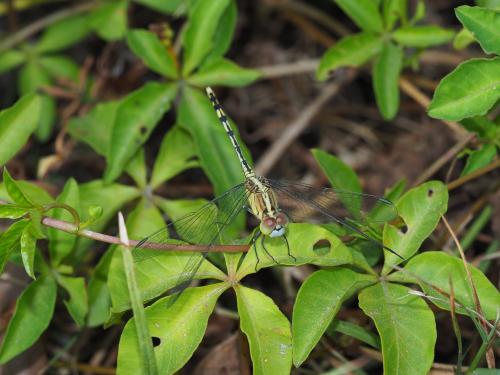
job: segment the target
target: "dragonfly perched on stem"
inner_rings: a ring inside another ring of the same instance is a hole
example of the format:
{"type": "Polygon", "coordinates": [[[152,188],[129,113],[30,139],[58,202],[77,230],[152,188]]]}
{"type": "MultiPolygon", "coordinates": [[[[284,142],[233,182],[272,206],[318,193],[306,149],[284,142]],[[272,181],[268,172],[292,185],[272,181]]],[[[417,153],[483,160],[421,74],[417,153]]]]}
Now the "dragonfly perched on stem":
{"type": "MultiPolygon", "coordinates": [[[[206,92],[221,124],[239,160],[245,180],[209,202],[196,211],[170,223],[165,228],[146,238],[138,244],[136,248],[142,248],[151,243],[171,242],[175,237],[202,248],[201,252],[192,255],[185,265],[172,291],[178,295],[189,285],[207,256],[213,247],[227,242],[226,229],[242,212],[247,211],[260,222],[249,241],[257,260],[255,267],[256,272],[260,261],[256,245],[258,241],[266,256],[278,263],[265,246],[266,238],[282,239],[284,245],[287,249],[287,254],[292,263],[298,260],[291,250],[287,237],[289,222],[309,221],[334,223],[344,228],[352,234],[394,254],[401,258],[394,250],[387,247],[378,240],[365,232],[360,224],[367,219],[362,215],[365,205],[378,208],[378,216],[373,221],[386,222],[397,218],[397,211],[393,203],[386,199],[378,196],[360,193],[341,191],[331,188],[318,188],[305,184],[273,180],[257,175],[245,158],[226,115],[211,88],[207,87],[206,92]]],[[[140,262],[143,257],[138,256],[135,261],[140,262]]]]}

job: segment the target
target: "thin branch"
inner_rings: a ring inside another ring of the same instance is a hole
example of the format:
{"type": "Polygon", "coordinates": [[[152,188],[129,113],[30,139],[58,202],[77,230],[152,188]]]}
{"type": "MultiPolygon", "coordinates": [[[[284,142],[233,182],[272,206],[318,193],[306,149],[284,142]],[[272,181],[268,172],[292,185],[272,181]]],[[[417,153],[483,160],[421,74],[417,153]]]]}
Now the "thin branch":
{"type": "Polygon", "coordinates": [[[72,7],[66,8],[39,19],[6,38],[0,44],[0,54],[6,50],[27,39],[48,26],[68,17],[84,12],[93,8],[98,4],[95,2],[83,2],[72,7]]]}
{"type": "MultiPolygon", "coordinates": [[[[247,252],[250,245],[194,245],[186,244],[158,243],[145,241],[129,240],[130,247],[135,247],[140,244],[141,247],[150,249],[170,251],[201,252],[221,252],[225,253],[242,252],[247,252]]],[[[120,238],[93,231],[86,229],[79,229],[78,226],[72,223],[44,216],[42,220],[42,224],[48,227],[54,228],[62,231],[101,242],[119,245],[123,245],[120,238]]],[[[0,200],[0,205],[9,203],[1,200],[0,200]]]]}
{"type": "Polygon", "coordinates": [[[483,175],[500,167],[500,158],[498,158],[492,162],[484,167],[478,169],[473,172],[459,178],[453,181],[448,184],[448,190],[450,191],[460,186],[469,181],[477,178],[483,175]]]}
{"type": "Polygon", "coordinates": [[[255,168],[256,172],[260,175],[266,175],[269,171],[281,157],[289,145],[302,133],[326,102],[336,95],[345,84],[353,80],[358,73],[354,70],[350,70],[340,78],[324,86],[321,92],[301,113],[298,118],[287,127],[258,162],[255,168]]]}
{"type": "Polygon", "coordinates": [[[310,60],[304,60],[292,63],[260,67],[262,68],[255,68],[262,73],[262,79],[272,79],[285,76],[297,74],[306,74],[311,73],[315,71],[319,63],[319,59],[314,59],[310,60]]]}

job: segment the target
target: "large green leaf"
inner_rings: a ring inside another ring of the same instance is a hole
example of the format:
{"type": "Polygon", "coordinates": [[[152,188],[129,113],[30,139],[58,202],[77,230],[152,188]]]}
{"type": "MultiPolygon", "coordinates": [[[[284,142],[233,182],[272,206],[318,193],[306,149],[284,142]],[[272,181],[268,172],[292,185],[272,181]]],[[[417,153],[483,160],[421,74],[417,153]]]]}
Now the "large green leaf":
{"type": "Polygon", "coordinates": [[[309,276],[299,289],[293,311],[292,321],[293,353],[293,362],[296,367],[300,366],[305,360],[326,330],[346,299],[350,298],[355,292],[377,281],[376,276],[357,273],[350,269],[340,267],[334,269],[318,271],[309,276]]]}
{"type": "Polygon", "coordinates": [[[410,294],[410,289],[400,285],[386,283],[382,283],[364,289],[359,295],[359,305],[366,314],[373,319],[381,338],[383,360],[384,366],[384,375],[399,374],[427,374],[432,365],[434,356],[434,347],[436,340],[436,326],[433,313],[424,301],[418,297],[410,294]]]}
{"type": "Polygon", "coordinates": [[[494,53],[500,56],[500,12],[492,9],[488,9],[463,5],[455,9],[455,14],[462,24],[470,31],[486,53],[494,53]]]}
{"type": "MultiPolygon", "coordinates": [[[[177,285],[186,266],[191,259],[194,253],[186,252],[159,251],[135,248],[132,253],[136,259],[135,268],[137,281],[143,300],[147,301],[163,293],[167,290],[177,285]]],[[[141,239],[150,235],[154,232],[165,227],[162,215],[157,208],[145,202],[141,202],[129,216],[127,223],[130,239],[141,239]]],[[[109,269],[108,286],[112,298],[113,312],[120,312],[130,308],[130,303],[121,255],[116,250],[109,269]]],[[[204,260],[195,278],[213,278],[224,279],[224,274],[209,262],[204,260]]],[[[164,241],[168,239],[168,235],[164,233],[151,239],[151,241],[164,241]]]]}
{"type": "MultiPolygon", "coordinates": [[[[49,245],[50,259],[52,266],[58,266],[64,258],[70,254],[73,249],[76,242],[77,236],[74,234],[67,233],[53,228],[48,228],[47,232],[49,240],[49,245]]],[[[63,190],[56,200],[59,203],[68,205],[80,213],[79,190],[77,182],[71,177],[66,183],[63,190]]],[[[71,222],[75,220],[68,210],[60,208],[57,208],[52,211],[50,216],[56,219],[71,222]]]]}
{"type": "Polygon", "coordinates": [[[38,339],[48,326],[53,314],[56,298],[57,286],[53,278],[48,276],[41,276],[27,287],[18,299],[16,304],[16,308],[7,328],[0,350],[0,363],[4,363],[28,348],[38,339]]]}
{"type": "Polygon", "coordinates": [[[471,152],[468,156],[466,164],[460,175],[460,176],[464,176],[473,172],[489,164],[494,159],[497,154],[497,147],[493,144],[485,144],[479,149],[471,152]]]}
{"type": "Polygon", "coordinates": [[[189,77],[187,81],[193,85],[201,87],[220,85],[234,87],[245,86],[251,83],[260,77],[261,73],[256,70],[243,68],[231,61],[223,58],[213,60],[208,63],[201,66],[199,70],[189,77]]]}
{"type": "MultiPolygon", "coordinates": [[[[420,254],[411,259],[405,267],[403,271],[390,275],[396,281],[403,276],[412,280],[412,282],[418,282],[425,293],[433,297],[428,299],[433,303],[442,308],[449,310],[449,300],[447,296],[437,292],[433,287],[438,288],[446,293],[450,294],[450,281],[453,286],[455,301],[461,305],[466,307],[470,310],[476,311],[473,296],[468,277],[461,259],[442,252],[432,251],[420,254]]],[[[500,294],[498,290],[488,279],[482,272],[472,265],[468,264],[481,306],[482,311],[487,320],[493,320],[497,317],[498,309],[500,305],[500,294]]],[[[463,314],[467,312],[462,308],[457,306],[456,311],[463,314]]]]}
{"type": "Polygon", "coordinates": [[[440,83],[436,89],[428,110],[430,116],[436,118],[457,121],[469,117],[486,114],[491,107],[497,102],[500,96],[500,57],[492,59],[471,59],[461,64],[452,72],[442,79],[440,83]]]}
{"type": "Polygon", "coordinates": [[[359,0],[355,1],[349,0],[334,0],[337,5],[351,18],[358,27],[365,31],[376,31],[374,32],[382,31],[382,19],[378,7],[378,2],[371,0],[359,0]]]}
{"type": "Polygon", "coordinates": [[[394,31],[392,35],[395,41],[405,46],[424,48],[438,45],[446,43],[452,40],[454,36],[454,31],[448,29],[444,29],[434,25],[427,25],[423,26],[408,26],[402,27],[394,31]]]}
{"type": "Polygon", "coordinates": [[[202,62],[203,58],[207,55],[214,45],[214,36],[220,19],[229,5],[231,0],[221,0],[217,1],[197,1],[192,11],[184,36],[184,65],[182,71],[184,77],[186,77],[202,62]]]}
{"type": "Polygon", "coordinates": [[[166,77],[174,79],[177,77],[177,69],[176,64],[172,56],[168,52],[164,44],[159,39],[157,35],[150,31],[139,29],[128,31],[126,36],[127,44],[136,55],[143,60],[146,65],[147,66],[154,71],[166,77]]]}
{"type": "Polygon", "coordinates": [[[196,149],[193,143],[193,139],[186,130],[177,125],[170,129],[164,137],[155,161],[150,182],[151,187],[154,189],[164,182],[186,169],[197,167],[199,163],[196,157],[196,149]]]}
{"type": "Polygon", "coordinates": [[[344,66],[357,67],[362,65],[379,53],[383,44],[381,37],[375,34],[366,32],[367,33],[360,33],[348,36],[343,38],[327,50],[321,59],[316,74],[317,80],[323,80],[327,79],[330,72],[336,69],[344,66]]]}
{"type": "Polygon", "coordinates": [[[220,58],[227,52],[231,44],[236,26],[237,20],[237,11],[236,0],[230,0],[229,4],[220,18],[215,32],[213,38],[213,47],[204,60],[204,63],[220,58]]]}
{"type": "Polygon", "coordinates": [[[385,120],[390,120],[395,117],[399,107],[399,88],[398,83],[403,63],[403,52],[401,48],[388,41],[384,46],[374,66],[372,78],[377,105],[385,120]]]}
{"type": "MultiPolygon", "coordinates": [[[[178,118],[180,125],[187,129],[194,139],[202,167],[207,174],[214,187],[216,195],[219,195],[243,181],[243,172],[238,159],[229,139],[218,119],[208,98],[198,90],[186,87],[184,93],[180,106],[178,118]]],[[[244,154],[250,162],[247,149],[242,143],[240,143],[244,154]]],[[[238,138],[237,128],[233,126],[234,133],[238,138]]]]}
{"type": "Polygon", "coordinates": [[[115,122],[116,115],[120,102],[118,101],[109,101],[111,102],[100,103],[95,106],[92,110],[82,117],[75,117],[71,118],[68,124],[68,131],[73,137],[86,143],[93,148],[94,151],[101,155],[105,156],[110,143],[112,129],[115,122]]]}
{"type": "Polygon", "coordinates": [[[10,198],[16,203],[22,206],[29,207],[34,206],[33,200],[24,190],[22,186],[20,186],[19,182],[14,180],[10,175],[7,169],[8,168],[4,168],[3,173],[3,183],[5,187],[10,198]]]}
{"type": "Polygon", "coordinates": [[[102,325],[107,321],[110,313],[111,305],[111,299],[107,283],[111,261],[113,254],[113,249],[110,249],[103,255],[94,269],[88,284],[88,300],[89,309],[87,317],[86,325],[90,327],[94,327],[102,325]]]}
{"type": "Polygon", "coordinates": [[[280,265],[289,265],[312,264],[324,266],[334,266],[346,264],[352,264],[354,261],[352,253],[344,244],[341,240],[330,231],[320,226],[306,223],[292,223],[288,225],[286,236],[288,243],[290,252],[292,256],[288,256],[288,247],[283,237],[271,238],[267,236],[255,242],[255,246],[250,248],[238,270],[236,277],[240,280],[245,276],[265,267],[275,266],[277,261],[280,265]],[[256,250],[258,254],[258,260],[256,256],[256,250]],[[269,254],[274,258],[273,260],[269,254]]]}
{"type": "Polygon", "coordinates": [[[78,324],[79,327],[83,327],[85,323],[85,319],[88,311],[88,300],[85,279],[82,277],[75,277],[60,275],[57,278],[58,283],[65,289],[69,296],[69,299],[64,300],[64,303],[74,321],[78,324]]]}
{"type": "MultiPolygon", "coordinates": [[[[383,234],[384,244],[395,251],[403,257],[408,258],[417,252],[423,242],[432,232],[437,225],[442,215],[446,212],[448,200],[448,192],[446,187],[443,183],[436,181],[431,181],[412,189],[405,194],[396,204],[399,214],[404,222],[404,226],[400,228],[390,224],[386,224],[383,234]]],[[[395,255],[385,250],[385,262],[382,274],[386,275],[392,270],[392,266],[400,263],[402,260],[395,255]]]]}
{"type": "Polygon", "coordinates": [[[238,313],[240,317],[240,328],[246,335],[248,339],[254,374],[270,374],[274,375],[283,374],[290,374],[292,362],[292,342],[290,324],[288,320],[271,299],[259,291],[238,285],[235,288],[237,299],[238,313]]]}
{"type": "Polygon", "coordinates": [[[40,97],[34,94],[27,94],[20,99],[11,107],[0,112],[0,165],[3,165],[25,145],[28,138],[35,130],[38,123],[41,106],[41,102],[40,97]]]}
{"type": "Polygon", "coordinates": [[[154,82],[149,82],[139,89],[127,96],[121,103],[117,110],[115,121],[111,134],[111,140],[107,152],[107,167],[104,179],[108,184],[119,176],[126,166],[126,164],[146,140],[165,112],[169,109],[176,92],[176,85],[170,84],[162,84],[154,82]]]}
{"type": "Polygon", "coordinates": [[[78,42],[89,34],[90,30],[89,19],[87,14],[78,14],[78,15],[67,17],[51,25],[45,29],[35,48],[39,52],[43,53],[57,51],[64,49],[78,42]]]}
{"type": "MultiPolygon", "coordinates": [[[[164,297],[145,309],[149,332],[158,343],[154,349],[159,374],[172,374],[181,368],[189,359],[200,343],[204,335],[209,317],[219,296],[230,286],[224,282],[196,288],[189,288],[171,305],[170,299],[176,296],[164,297]]],[[[126,325],[120,340],[118,355],[118,373],[123,374],[141,374],[142,364],[140,358],[140,344],[137,339],[134,319],[130,319],[126,325]]]]}

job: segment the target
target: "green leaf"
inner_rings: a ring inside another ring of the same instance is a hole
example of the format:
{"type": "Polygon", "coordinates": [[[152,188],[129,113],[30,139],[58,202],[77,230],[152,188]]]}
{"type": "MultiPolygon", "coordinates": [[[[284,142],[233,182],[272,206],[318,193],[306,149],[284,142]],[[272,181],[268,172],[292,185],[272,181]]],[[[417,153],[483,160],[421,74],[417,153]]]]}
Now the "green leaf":
{"type": "Polygon", "coordinates": [[[405,20],[407,16],[407,0],[383,0],[382,5],[383,3],[382,10],[384,22],[385,30],[391,31],[393,28],[398,19],[405,20]]]}
{"type": "Polygon", "coordinates": [[[142,363],[141,369],[144,374],[149,374],[154,375],[158,374],[155,357],[153,349],[153,344],[146,320],[146,316],[140,293],[138,286],[135,268],[132,254],[130,249],[125,246],[119,246],[117,252],[121,253],[122,263],[126,277],[128,293],[131,304],[133,315],[133,320],[135,328],[136,340],[138,344],[140,358],[142,363]]]}
{"type": "Polygon", "coordinates": [[[126,38],[128,46],[138,57],[142,59],[147,67],[161,75],[173,79],[177,78],[177,69],[176,64],[172,56],[168,52],[165,46],[160,40],[157,35],[149,31],[140,29],[136,29],[127,32],[126,38]]]}
{"type": "Polygon", "coordinates": [[[185,11],[187,4],[184,0],[170,0],[166,1],[160,0],[134,0],[135,2],[143,5],[162,13],[169,14],[177,16],[182,15],[185,11]]]}
{"type": "MultiPolygon", "coordinates": [[[[183,366],[190,358],[203,338],[209,317],[212,312],[218,298],[229,286],[225,283],[218,283],[201,287],[186,289],[172,305],[169,300],[176,297],[171,296],[160,299],[145,309],[148,325],[148,329],[152,337],[157,339],[159,343],[154,349],[159,374],[173,374],[183,366]]],[[[130,319],[124,329],[120,339],[118,355],[118,374],[141,374],[142,364],[140,358],[140,344],[137,339],[134,319],[130,319]]]]}
{"type": "MultiPolygon", "coordinates": [[[[409,258],[416,253],[425,239],[431,234],[438,223],[442,215],[446,212],[448,200],[448,192],[446,187],[443,183],[436,181],[430,181],[410,190],[397,202],[396,206],[400,216],[404,222],[404,227],[398,228],[390,224],[385,224],[383,235],[384,241],[384,245],[392,249],[405,258],[409,258]]],[[[385,257],[385,262],[382,274],[386,275],[392,270],[392,266],[401,263],[402,259],[384,249],[385,257]]]]}
{"type": "MultiPolygon", "coordinates": [[[[160,295],[177,284],[186,264],[194,254],[187,252],[159,251],[137,248],[131,253],[136,259],[135,268],[138,285],[141,292],[143,301],[147,301],[160,295]]],[[[142,201],[127,218],[127,228],[131,239],[142,239],[165,227],[163,217],[156,207],[142,201]]],[[[130,301],[127,288],[127,283],[120,252],[116,250],[110,266],[108,281],[108,286],[111,296],[113,308],[113,312],[120,312],[130,309],[130,301]]],[[[209,262],[205,260],[199,270],[199,278],[224,278],[224,274],[209,262]]],[[[163,241],[168,237],[160,236],[163,241]]]]}
{"type": "Polygon", "coordinates": [[[408,26],[402,27],[394,31],[392,35],[395,41],[396,41],[404,46],[423,48],[444,44],[452,40],[454,36],[454,30],[446,29],[433,25],[426,25],[424,26],[408,26]]]}
{"type": "Polygon", "coordinates": [[[293,353],[293,363],[297,368],[304,362],[332,321],[344,302],[359,290],[377,281],[375,276],[357,273],[347,268],[340,267],[329,270],[321,270],[314,273],[305,280],[298,292],[293,311],[292,321],[293,353]]]}
{"type": "Polygon", "coordinates": [[[53,199],[50,194],[37,184],[22,180],[17,180],[16,183],[18,187],[23,193],[27,199],[36,204],[34,205],[43,205],[53,203],[53,199]]]}
{"type": "Polygon", "coordinates": [[[36,240],[35,236],[33,232],[33,225],[29,224],[23,229],[20,240],[21,254],[22,261],[26,272],[31,278],[35,279],[34,270],[34,263],[36,247],[36,240]]]}
{"type": "MultiPolygon", "coordinates": [[[[123,207],[124,204],[140,196],[141,192],[136,188],[130,187],[125,185],[115,184],[105,185],[100,179],[79,185],[80,195],[80,212],[85,213],[94,206],[99,206],[104,208],[103,212],[101,217],[90,225],[89,229],[100,232],[103,231],[109,220],[116,217],[116,212],[123,207]]],[[[92,240],[78,236],[77,243],[77,249],[74,253],[72,258],[77,259],[82,256],[86,255],[85,253],[92,240]]]]}
{"type": "Polygon", "coordinates": [[[107,280],[112,257],[113,255],[113,249],[109,249],[100,259],[91,276],[88,285],[88,306],[89,308],[87,318],[86,325],[90,327],[94,327],[102,325],[106,322],[110,313],[111,304],[111,300],[108,287],[107,286],[107,280]]]}
{"type": "Polygon", "coordinates": [[[456,16],[464,26],[472,33],[474,37],[479,43],[484,51],[489,54],[492,53],[500,55],[500,12],[494,10],[477,7],[472,7],[464,5],[455,9],[456,16]]]}
{"type": "Polygon", "coordinates": [[[64,300],[64,303],[69,313],[75,322],[82,328],[85,324],[85,320],[88,310],[88,304],[87,291],[85,285],[85,279],[82,277],[74,277],[58,275],[57,280],[60,285],[69,293],[69,300],[64,300]]]}
{"type": "MultiPolygon", "coordinates": [[[[207,97],[198,90],[187,87],[185,87],[183,97],[180,104],[178,120],[181,126],[188,130],[195,142],[201,165],[209,178],[214,188],[216,195],[219,195],[243,181],[243,174],[242,169],[231,143],[219,121],[214,110],[207,97]],[[217,149],[217,153],[212,151],[217,149]]],[[[250,163],[249,152],[240,140],[243,153],[250,163]]],[[[232,126],[238,140],[237,127],[232,126]]]]}
{"type": "MultiPolygon", "coordinates": [[[[352,192],[357,193],[361,193],[361,185],[357,175],[352,168],[339,159],[319,149],[313,149],[312,152],[313,156],[323,172],[327,177],[332,187],[340,191],[352,192]]],[[[361,211],[361,201],[342,200],[342,196],[341,200],[344,205],[354,216],[358,216],[361,211]]]]}
{"type": "Polygon", "coordinates": [[[140,148],[137,152],[132,158],[127,165],[125,169],[127,173],[134,181],[137,186],[142,189],[146,188],[147,180],[147,172],[148,174],[145,158],[145,153],[144,148],[140,148]]]}
{"type": "Polygon", "coordinates": [[[389,42],[385,44],[373,68],[373,84],[377,105],[385,120],[391,120],[396,116],[399,106],[399,88],[398,83],[403,63],[403,52],[401,48],[389,42]]]}
{"type": "Polygon", "coordinates": [[[500,10],[500,0],[476,0],[476,4],[481,7],[489,8],[493,9],[500,10]]]}
{"type": "Polygon", "coordinates": [[[476,133],[480,139],[498,143],[500,140],[500,123],[497,124],[484,116],[475,117],[464,119],[460,122],[468,131],[476,133]]]}
{"type": "Polygon", "coordinates": [[[8,50],[0,54],[0,73],[8,71],[18,66],[24,62],[26,57],[25,53],[15,50],[8,50]]]}
{"type": "Polygon", "coordinates": [[[230,0],[229,6],[225,10],[219,20],[213,39],[213,47],[207,56],[204,61],[206,62],[217,59],[223,56],[228,50],[231,44],[236,26],[237,20],[237,8],[235,0],[230,0]]]}
{"type": "Polygon", "coordinates": [[[39,63],[51,77],[57,80],[64,79],[70,79],[77,83],[81,69],[72,59],[62,55],[52,55],[50,56],[45,56],[40,58],[39,63]]]}
{"type": "Polygon", "coordinates": [[[228,6],[231,0],[220,0],[218,1],[199,1],[195,4],[188,22],[184,36],[184,65],[182,71],[183,76],[186,77],[198,66],[214,46],[214,37],[221,17],[228,6]]]}
{"type": "Polygon", "coordinates": [[[33,207],[34,204],[30,198],[26,195],[22,189],[18,184],[10,175],[7,169],[4,167],[3,174],[3,182],[8,193],[15,203],[27,207],[33,207]]]}
{"type": "Polygon", "coordinates": [[[26,226],[28,226],[30,222],[29,220],[20,220],[11,225],[5,232],[0,235],[0,274],[2,273],[4,268],[12,253],[19,245],[19,241],[24,230],[26,226]]]}
{"type": "Polygon", "coordinates": [[[61,50],[71,46],[77,43],[88,35],[90,31],[89,22],[87,14],[79,14],[77,15],[68,17],[51,25],[45,29],[40,39],[35,48],[40,53],[52,52],[61,50]]]}
{"type": "Polygon", "coordinates": [[[48,276],[41,276],[27,287],[18,299],[16,304],[16,308],[7,328],[0,350],[0,363],[5,363],[25,350],[35,343],[48,326],[53,315],[56,298],[57,287],[54,279],[48,276]]]}
{"type": "Polygon", "coordinates": [[[187,131],[176,125],[168,131],[164,137],[155,161],[150,183],[151,187],[155,189],[164,182],[181,172],[190,168],[194,168],[199,166],[196,156],[196,148],[194,144],[193,139],[187,131]]]}
{"type": "MultiPolygon", "coordinates": [[[[370,212],[369,215],[372,221],[382,222],[392,214],[392,207],[385,204],[376,205],[370,212]]],[[[388,201],[395,202],[399,199],[406,189],[407,183],[406,179],[403,178],[390,188],[390,189],[384,196],[388,201]]]]}
{"type": "Polygon", "coordinates": [[[28,213],[29,209],[27,207],[14,204],[8,204],[0,203],[0,218],[17,219],[22,217],[28,213]]]}
{"type": "Polygon", "coordinates": [[[497,149],[495,145],[491,144],[486,144],[479,149],[471,152],[467,159],[466,165],[459,176],[464,176],[473,172],[489,164],[494,159],[497,154],[497,149]]]}
{"type": "Polygon", "coordinates": [[[342,333],[343,334],[354,338],[371,346],[376,349],[381,350],[380,339],[377,335],[358,325],[347,321],[338,320],[334,320],[328,328],[326,332],[330,337],[335,338],[337,337],[336,332],[342,333]]]}
{"type": "Polygon", "coordinates": [[[355,1],[349,0],[334,0],[337,5],[352,19],[354,23],[364,31],[373,31],[377,32],[382,31],[382,19],[378,7],[377,2],[372,0],[359,0],[355,1]]]}
{"type": "MultiPolygon", "coordinates": [[[[18,83],[21,95],[24,95],[35,92],[43,86],[50,86],[52,82],[50,77],[46,70],[42,67],[38,61],[28,61],[20,71],[18,83]]],[[[46,95],[40,95],[40,99],[41,103],[40,108],[39,119],[37,124],[38,128],[36,133],[38,138],[42,141],[46,141],[50,135],[56,116],[56,106],[55,101],[53,98],[46,95]]]]}
{"type": "Polygon", "coordinates": [[[383,44],[381,37],[375,34],[369,33],[357,33],[343,38],[327,50],[320,60],[316,75],[317,79],[322,81],[327,79],[330,72],[338,68],[346,66],[353,67],[358,67],[364,64],[380,52],[383,44]]]}
{"type": "MultiPolygon", "coordinates": [[[[461,259],[442,252],[432,251],[420,254],[411,259],[405,267],[403,273],[408,272],[410,276],[416,275],[415,281],[418,282],[424,292],[435,298],[429,298],[430,301],[441,308],[449,310],[449,299],[432,288],[431,285],[438,288],[446,293],[450,294],[450,279],[453,287],[456,302],[470,309],[475,311],[474,299],[472,293],[463,263],[461,259]]],[[[497,289],[482,272],[472,265],[468,264],[484,315],[489,320],[494,320],[497,315],[498,306],[500,306],[500,294],[497,289]]],[[[456,311],[462,314],[466,313],[463,308],[458,307],[456,311]]]]}
{"type": "Polygon", "coordinates": [[[73,137],[86,143],[96,152],[101,155],[105,156],[110,143],[112,129],[115,121],[117,110],[120,105],[120,101],[111,101],[109,102],[97,104],[91,111],[84,116],[71,118],[68,124],[68,131],[73,137]]]}
{"type": "Polygon", "coordinates": [[[385,283],[381,283],[364,289],[359,295],[359,306],[374,321],[381,338],[384,371],[384,375],[397,374],[427,374],[432,365],[434,357],[434,347],[436,340],[436,326],[433,313],[423,300],[410,294],[410,289],[400,285],[385,283]]]}
{"type": "Polygon", "coordinates": [[[11,158],[25,145],[28,138],[36,129],[41,106],[41,102],[40,97],[34,94],[27,94],[18,100],[12,107],[5,109],[0,112],[0,165],[3,165],[11,158]]]}
{"type": "Polygon", "coordinates": [[[166,213],[170,220],[174,221],[179,219],[188,214],[196,211],[209,202],[204,199],[183,199],[171,200],[155,197],[155,203],[160,209],[166,213]]]}
{"type": "Polygon", "coordinates": [[[105,2],[89,16],[90,20],[90,24],[100,37],[108,41],[112,41],[123,38],[127,29],[127,8],[128,2],[125,0],[117,0],[119,1],[105,2]]]}
{"type": "MultiPolygon", "coordinates": [[[[48,228],[47,231],[49,242],[50,262],[53,267],[57,267],[72,251],[75,245],[77,238],[76,234],[70,234],[54,228],[48,228]]],[[[80,213],[79,202],[79,190],[77,182],[71,177],[66,183],[63,190],[56,200],[59,203],[65,204],[70,206],[80,213]]],[[[60,208],[56,208],[50,212],[52,217],[56,219],[70,222],[74,221],[73,216],[67,210],[60,208]]]]}
{"type": "Polygon", "coordinates": [[[215,60],[212,60],[208,63],[201,66],[199,70],[189,77],[187,80],[191,85],[202,87],[219,85],[235,87],[245,86],[257,80],[262,74],[256,70],[243,68],[231,61],[223,58],[215,60]]]}
{"type": "Polygon", "coordinates": [[[114,124],[111,135],[111,142],[107,154],[107,166],[104,178],[105,182],[109,183],[117,178],[125,168],[126,164],[146,140],[165,112],[169,109],[176,92],[176,86],[171,84],[162,84],[154,82],[148,82],[141,88],[130,94],[123,100],[118,108],[114,124]]]}
{"type": "Polygon", "coordinates": [[[464,49],[471,43],[475,41],[474,35],[468,30],[468,29],[464,28],[458,32],[455,36],[453,43],[453,48],[459,50],[464,49]]]}
{"type": "Polygon", "coordinates": [[[457,121],[469,117],[486,114],[491,107],[497,102],[500,96],[500,57],[492,59],[471,59],[461,64],[452,72],[442,79],[435,91],[434,96],[428,109],[428,113],[431,117],[453,121],[457,121]]]}
{"type": "Polygon", "coordinates": [[[238,285],[235,288],[237,299],[238,313],[240,317],[240,328],[244,332],[248,339],[254,374],[290,374],[292,362],[292,342],[290,324],[288,320],[270,298],[259,291],[238,285]]]}
{"type": "Polygon", "coordinates": [[[283,237],[274,238],[264,237],[264,249],[260,240],[246,254],[244,259],[237,272],[236,277],[239,280],[249,274],[256,272],[256,266],[260,269],[271,266],[275,266],[277,261],[280,265],[289,265],[312,264],[324,266],[335,266],[354,263],[353,255],[341,240],[330,231],[320,226],[307,223],[289,223],[286,234],[290,252],[294,259],[288,255],[288,249],[283,237]],[[258,262],[255,253],[255,247],[259,257],[258,262]],[[267,255],[266,250],[274,259],[272,259],[267,255]]]}

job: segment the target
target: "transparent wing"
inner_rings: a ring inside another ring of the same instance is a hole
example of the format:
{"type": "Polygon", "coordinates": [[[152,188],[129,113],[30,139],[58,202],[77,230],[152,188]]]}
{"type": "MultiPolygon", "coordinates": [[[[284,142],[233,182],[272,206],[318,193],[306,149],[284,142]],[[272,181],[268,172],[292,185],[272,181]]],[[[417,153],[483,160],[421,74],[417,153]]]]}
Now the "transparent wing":
{"type": "Polygon", "coordinates": [[[247,209],[247,192],[243,183],[236,186],[204,205],[198,210],[170,223],[164,228],[143,239],[133,250],[134,261],[138,263],[159,255],[165,251],[145,248],[145,243],[186,243],[196,245],[206,245],[206,251],[195,253],[189,257],[174,286],[173,291],[179,295],[190,283],[201,265],[208,254],[211,245],[226,243],[225,234],[227,228],[242,211],[247,209]]]}
{"type": "Polygon", "coordinates": [[[336,190],[332,188],[319,188],[306,184],[283,181],[268,180],[277,196],[280,209],[288,215],[292,221],[299,222],[307,221],[321,223],[332,222],[340,225],[346,229],[394,253],[394,250],[386,248],[379,240],[367,234],[362,228],[368,228],[372,222],[382,223],[397,219],[398,213],[394,204],[385,198],[374,195],[336,190]]]}

